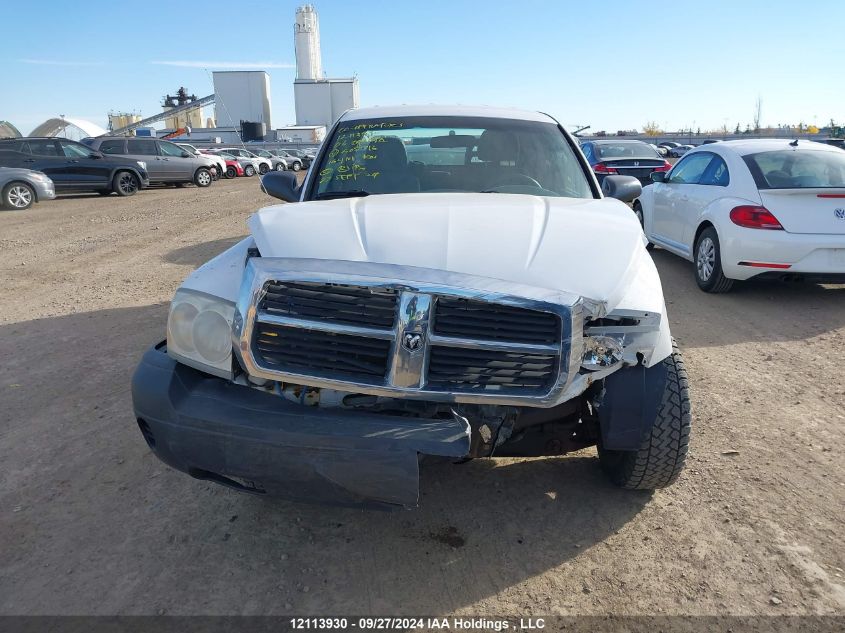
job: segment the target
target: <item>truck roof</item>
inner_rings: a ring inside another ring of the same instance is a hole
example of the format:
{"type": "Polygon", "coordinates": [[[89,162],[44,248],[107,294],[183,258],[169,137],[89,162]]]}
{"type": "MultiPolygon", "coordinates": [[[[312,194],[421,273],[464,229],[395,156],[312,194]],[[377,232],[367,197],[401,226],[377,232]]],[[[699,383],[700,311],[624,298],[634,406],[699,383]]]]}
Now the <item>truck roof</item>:
{"type": "Polygon", "coordinates": [[[349,110],[341,116],[341,121],[417,116],[462,116],[496,118],[556,123],[554,119],[548,115],[539,112],[509,108],[504,108],[485,106],[451,105],[440,105],[426,104],[418,105],[379,106],[349,110]]]}

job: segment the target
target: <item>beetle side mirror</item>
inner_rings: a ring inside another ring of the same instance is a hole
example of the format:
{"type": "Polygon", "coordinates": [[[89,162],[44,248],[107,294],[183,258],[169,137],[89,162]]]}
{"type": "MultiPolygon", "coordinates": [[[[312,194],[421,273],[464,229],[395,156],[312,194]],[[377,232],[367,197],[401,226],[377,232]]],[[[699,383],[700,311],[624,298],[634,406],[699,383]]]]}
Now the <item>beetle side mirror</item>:
{"type": "Polygon", "coordinates": [[[651,182],[658,183],[663,183],[667,181],[667,172],[661,171],[655,171],[650,174],[651,182]]]}
{"type": "Polygon", "coordinates": [[[288,202],[298,202],[300,197],[301,189],[298,185],[296,176],[290,172],[284,171],[270,171],[261,177],[261,187],[263,191],[269,195],[288,202]]]}
{"type": "Polygon", "coordinates": [[[605,196],[617,199],[626,202],[630,202],[641,195],[642,191],[642,186],[638,179],[631,176],[614,175],[604,176],[602,184],[602,191],[605,196]]]}

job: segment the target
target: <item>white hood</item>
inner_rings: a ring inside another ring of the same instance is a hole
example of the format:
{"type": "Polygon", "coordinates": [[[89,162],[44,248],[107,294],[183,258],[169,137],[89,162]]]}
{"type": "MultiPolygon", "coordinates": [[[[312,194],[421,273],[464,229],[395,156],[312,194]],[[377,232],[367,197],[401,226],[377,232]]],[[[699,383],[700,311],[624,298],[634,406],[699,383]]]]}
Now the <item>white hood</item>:
{"type": "Polygon", "coordinates": [[[627,205],[612,199],[546,198],[526,195],[433,193],[427,194],[377,195],[366,197],[277,205],[260,210],[248,222],[261,256],[357,261],[407,265],[476,275],[572,293],[604,303],[609,311],[618,305],[646,259],[653,270],[653,265],[646,253],[639,224],[627,205]]]}

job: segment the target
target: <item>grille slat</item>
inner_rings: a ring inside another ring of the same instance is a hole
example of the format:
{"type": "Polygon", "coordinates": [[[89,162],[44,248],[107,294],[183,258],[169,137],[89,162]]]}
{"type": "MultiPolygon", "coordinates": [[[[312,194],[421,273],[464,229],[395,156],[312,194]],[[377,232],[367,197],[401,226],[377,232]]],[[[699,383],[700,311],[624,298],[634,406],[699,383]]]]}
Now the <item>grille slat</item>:
{"type": "Polygon", "coordinates": [[[253,350],[259,360],[274,369],[331,378],[380,382],[387,371],[391,341],[366,337],[345,335],[256,323],[256,333],[254,339],[253,350]]]}
{"type": "Polygon", "coordinates": [[[388,329],[392,327],[395,317],[398,293],[393,289],[387,288],[303,282],[270,282],[265,287],[265,292],[258,309],[273,314],[298,318],[322,320],[351,325],[388,329]]]}
{"type": "Polygon", "coordinates": [[[496,390],[497,394],[507,390],[546,390],[550,388],[555,378],[557,359],[555,354],[534,354],[451,348],[439,346],[432,346],[428,371],[428,385],[433,388],[477,392],[496,390]]]}
{"type": "Polygon", "coordinates": [[[451,297],[439,297],[435,305],[433,331],[440,335],[486,340],[505,340],[524,343],[552,344],[560,341],[560,328],[559,319],[556,314],[475,300],[451,297]]]}

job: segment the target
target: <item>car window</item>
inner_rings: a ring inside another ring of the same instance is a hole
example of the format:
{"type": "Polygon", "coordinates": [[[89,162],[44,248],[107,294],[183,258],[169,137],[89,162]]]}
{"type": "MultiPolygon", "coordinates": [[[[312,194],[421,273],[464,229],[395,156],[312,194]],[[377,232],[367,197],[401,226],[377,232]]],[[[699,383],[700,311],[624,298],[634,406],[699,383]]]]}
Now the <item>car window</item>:
{"type": "Polygon", "coordinates": [[[91,156],[91,150],[85,146],[64,140],[60,140],[59,143],[64,156],[71,158],[87,158],[91,156]]]}
{"type": "Polygon", "coordinates": [[[845,152],[835,151],[797,150],[782,150],[747,155],[743,157],[759,189],[787,189],[841,187],[845,186],[845,152]]]}
{"type": "Polygon", "coordinates": [[[150,139],[131,139],[127,141],[127,153],[134,155],[150,155],[152,156],[157,155],[156,144],[154,140],[150,139]]]}
{"type": "Polygon", "coordinates": [[[730,180],[727,166],[723,159],[717,155],[713,155],[712,159],[701,179],[699,183],[703,185],[728,186],[730,180]]]}
{"type": "Polygon", "coordinates": [[[698,184],[711,160],[713,155],[708,152],[699,152],[688,156],[684,158],[672,169],[668,182],[679,184],[698,184]]]}
{"type": "Polygon", "coordinates": [[[105,140],[100,143],[99,151],[105,154],[110,154],[112,155],[124,153],[125,141],[121,139],[115,139],[111,140],[105,140]]]}
{"type": "Polygon", "coordinates": [[[587,158],[588,160],[592,161],[594,158],[592,147],[592,145],[588,144],[582,146],[582,150],[587,158]]]}
{"type": "Polygon", "coordinates": [[[60,155],[57,149],[55,141],[51,139],[38,139],[29,141],[31,150],[34,155],[45,156],[58,156],[60,155]]]}
{"type": "Polygon", "coordinates": [[[647,144],[639,141],[621,141],[612,143],[601,143],[595,145],[595,151],[598,159],[650,158],[649,159],[659,158],[657,152],[647,144]]]}
{"type": "Polygon", "coordinates": [[[162,155],[166,156],[175,157],[182,157],[187,150],[183,149],[172,143],[159,141],[159,146],[162,155]]]}

